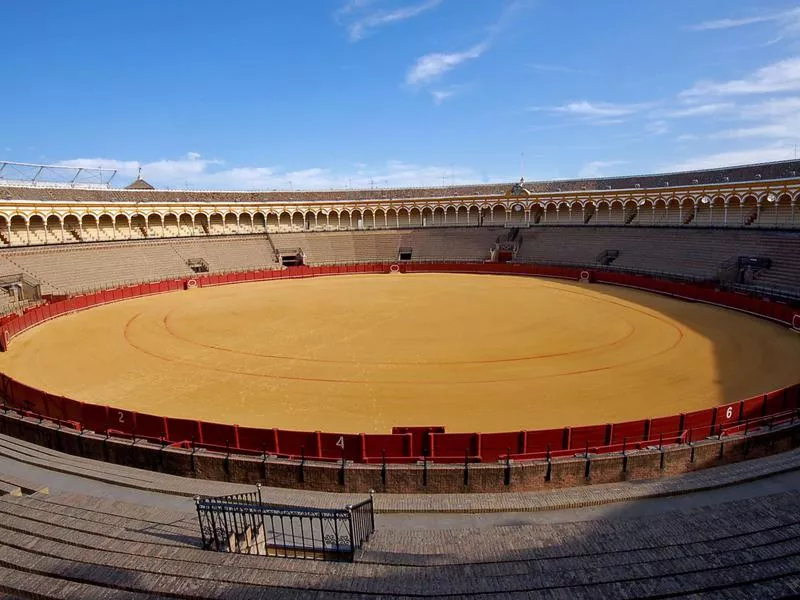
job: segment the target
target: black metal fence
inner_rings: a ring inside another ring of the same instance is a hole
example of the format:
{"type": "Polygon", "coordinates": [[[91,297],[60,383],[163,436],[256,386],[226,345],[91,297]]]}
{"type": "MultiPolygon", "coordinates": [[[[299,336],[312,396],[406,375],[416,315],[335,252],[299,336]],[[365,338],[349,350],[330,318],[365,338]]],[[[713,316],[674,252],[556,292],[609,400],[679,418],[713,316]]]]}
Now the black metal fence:
{"type": "Polygon", "coordinates": [[[259,483],[255,492],[210,498],[195,497],[203,548],[217,551],[259,555],[320,560],[353,560],[357,550],[361,549],[374,531],[374,513],[372,496],[362,502],[339,509],[325,509],[264,503],[261,496],[261,487],[259,483]]]}

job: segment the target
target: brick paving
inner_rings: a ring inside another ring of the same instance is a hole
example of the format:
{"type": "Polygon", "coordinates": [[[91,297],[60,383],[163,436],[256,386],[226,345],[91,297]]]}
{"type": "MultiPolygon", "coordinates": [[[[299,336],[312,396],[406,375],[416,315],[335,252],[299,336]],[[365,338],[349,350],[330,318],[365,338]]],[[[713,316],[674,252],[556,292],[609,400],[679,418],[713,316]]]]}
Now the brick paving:
{"type": "MultiPolygon", "coordinates": [[[[66,492],[54,484],[50,495],[0,496],[0,597],[73,598],[333,598],[595,598],[690,597],[715,598],[774,598],[800,593],[800,479],[800,450],[656,481],[588,486],[548,492],[458,495],[378,495],[377,530],[354,563],[334,563],[226,554],[201,550],[197,523],[190,495],[252,491],[251,487],[181,478],[86,460],[0,436],[0,469],[12,459],[30,470],[31,486],[50,475],[77,482],[66,492]],[[654,514],[638,510],[641,499],[680,494],[677,498],[651,501],[660,505],[654,514]],[[109,493],[110,489],[149,489],[123,500],[109,493]],[[147,503],[138,499],[158,496],[164,491],[179,502],[147,503]],[[560,520],[546,520],[553,508],[562,509],[560,520]],[[703,501],[704,494],[715,494],[716,501],[703,501]],[[719,490],[686,496],[693,490],[719,490]],[[533,522],[523,513],[544,517],[533,522]],[[518,511],[501,517],[497,510],[518,511]],[[755,483],[736,486],[736,482],[762,480],[755,483]]],[[[283,502],[339,506],[356,498],[351,495],[264,488],[265,497],[283,502]]]]}

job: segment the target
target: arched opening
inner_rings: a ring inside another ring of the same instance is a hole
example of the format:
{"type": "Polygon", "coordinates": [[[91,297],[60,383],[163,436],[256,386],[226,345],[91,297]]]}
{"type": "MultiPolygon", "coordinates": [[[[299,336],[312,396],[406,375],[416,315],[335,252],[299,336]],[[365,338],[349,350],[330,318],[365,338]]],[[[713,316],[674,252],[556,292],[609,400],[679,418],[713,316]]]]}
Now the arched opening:
{"type": "Polygon", "coordinates": [[[271,212],[266,215],[266,227],[267,231],[272,232],[277,232],[280,228],[279,218],[277,214],[271,212]]]}
{"type": "Polygon", "coordinates": [[[444,212],[444,219],[443,224],[449,226],[453,226],[458,225],[457,220],[457,211],[456,207],[452,206],[448,206],[444,212]]]}
{"type": "Polygon", "coordinates": [[[681,216],[681,209],[679,201],[673,198],[666,201],[665,212],[665,219],[663,224],[669,226],[676,226],[680,224],[681,216]]]}
{"type": "Polygon", "coordinates": [[[775,206],[776,217],[775,218],[775,227],[788,227],[792,226],[792,200],[790,194],[781,194],[777,199],[775,206]]]}
{"type": "Polygon", "coordinates": [[[419,227],[423,226],[422,215],[421,211],[417,208],[412,208],[409,212],[409,226],[414,227],[419,227]]]}
{"type": "Polygon", "coordinates": [[[114,222],[112,216],[108,214],[101,214],[98,220],[99,232],[99,237],[101,241],[111,241],[115,239],[114,234],[114,222]]]}
{"type": "Polygon", "coordinates": [[[398,219],[398,214],[396,210],[392,208],[387,210],[386,215],[387,226],[390,228],[396,228],[399,226],[398,219]]]}
{"type": "Polygon", "coordinates": [[[363,215],[360,210],[354,210],[351,215],[351,228],[360,230],[364,229],[363,215]]]}
{"type": "MultiPolygon", "coordinates": [[[[60,218],[56,215],[49,215],[46,220],[46,234],[48,243],[63,243],[63,231],[60,218]]],[[[0,231],[4,231],[4,228],[0,224],[0,231]]]]}
{"type": "Polygon", "coordinates": [[[163,222],[163,232],[164,237],[178,237],[180,233],[178,222],[178,217],[173,213],[168,213],[164,215],[163,222]]]}
{"type": "Polygon", "coordinates": [[[383,209],[379,209],[375,211],[375,228],[386,228],[387,224],[386,215],[385,211],[383,209]]]}
{"type": "Polygon", "coordinates": [[[212,235],[221,235],[225,233],[224,221],[223,216],[219,213],[212,213],[209,218],[209,233],[212,235]]]}
{"type": "Polygon", "coordinates": [[[163,224],[161,216],[157,214],[150,214],[147,218],[147,226],[146,224],[147,232],[147,237],[163,237],[163,224]]]}
{"type": "Polygon", "coordinates": [[[561,202],[557,204],[557,222],[560,224],[571,224],[572,220],[570,205],[566,202],[561,202]]]}
{"type": "Polygon", "coordinates": [[[557,224],[558,220],[558,214],[557,205],[554,203],[548,203],[544,208],[542,223],[549,225],[557,224]]]}
{"type": "Polygon", "coordinates": [[[147,237],[147,223],[143,215],[139,214],[132,215],[130,220],[131,228],[131,239],[143,239],[147,237]]]}
{"type": "Polygon", "coordinates": [[[740,215],[739,226],[749,226],[753,224],[757,224],[758,214],[759,211],[757,201],[755,197],[751,195],[746,197],[742,202],[740,206],[740,215]]]}
{"type": "Polygon", "coordinates": [[[408,210],[402,207],[398,212],[398,227],[402,228],[409,227],[411,223],[410,214],[408,210]]]}
{"type": "Polygon", "coordinates": [[[291,228],[291,215],[286,212],[281,212],[279,218],[279,231],[289,231],[291,228]]]}
{"type": "Polygon", "coordinates": [[[708,196],[703,195],[696,199],[695,211],[695,215],[692,223],[697,226],[710,226],[711,222],[713,199],[708,196]]]}
{"type": "Polygon", "coordinates": [[[319,214],[311,212],[306,215],[307,223],[307,228],[310,230],[316,229],[318,225],[317,219],[319,214]]]}
{"type": "Polygon", "coordinates": [[[11,245],[18,246],[29,244],[29,238],[25,218],[19,215],[15,215],[11,217],[10,224],[11,245]]]}
{"type": "Polygon", "coordinates": [[[623,203],[619,200],[614,200],[609,203],[609,210],[608,223],[614,225],[622,225],[624,222],[623,203]]]}
{"type": "Polygon", "coordinates": [[[339,214],[335,211],[330,211],[327,216],[328,220],[327,227],[330,230],[334,230],[338,229],[340,225],[340,221],[339,214]]]}
{"type": "Polygon", "coordinates": [[[190,236],[195,235],[194,226],[194,221],[192,215],[186,213],[182,213],[179,217],[179,236],[190,236]]]}
{"type": "Polygon", "coordinates": [[[457,208],[456,217],[456,224],[460,226],[465,226],[469,225],[469,209],[465,206],[461,206],[457,208]]]}
{"type": "Polygon", "coordinates": [[[512,205],[510,215],[508,215],[508,223],[515,226],[520,226],[524,224],[525,216],[525,210],[523,205],[519,204],[512,205]]]}
{"type": "Polygon", "coordinates": [[[11,242],[10,237],[10,225],[8,219],[4,216],[0,216],[0,241],[4,246],[8,246],[11,242]]]}
{"type": "Polygon", "coordinates": [[[374,220],[374,214],[372,210],[368,209],[363,211],[363,225],[364,229],[373,229],[375,225],[374,220]]]}
{"type": "Polygon", "coordinates": [[[238,234],[238,216],[234,213],[228,212],[224,215],[223,224],[223,233],[227,235],[234,234],[238,234]]]}
{"type": "MultiPolygon", "coordinates": [[[[131,238],[131,228],[129,218],[123,214],[117,214],[114,219],[114,235],[115,239],[119,239],[126,240],[131,238]]],[[[69,236],[67,224],[67,220],[65,218],[64,224],[64,228],[66,232],[65,236],[69,236]]],[[[67,237],[67,241],[69,241],[68,237],[67,237]]]]}
{"type": "Polygon", "coordinates": [[[293,230],[300,231],[304,229],[304,225],[305,221],[303,213],[298,211],[294,211],[292,215],[291,225],[293,230]]]}
{"type": "Polygon", "coordinates": [[[491,209],[490,216],[490,224],[496,226],[503,226],[506,221],[506,211],[504,205],[496,205],[491,209]]]}
{"type": "Polygon", "coordinates": [[[211,235],[210,221],[209,216],[204,213],[199,213],[195,215],[194,222],[194,229],[195,235],[211,235]]]}
{"type": "Polygon", "coordinates": [[[467,212],[467,224],[474,226],[480,226],[480,208],[474,205],[470,206],[467,212]]]}
{"type": "Polygon", "coordinates": [[[244,212],[239,215],[239,233],[245,234],[249,234],[253,232],[252,219],[251,214],[244,212]]]}
{"type": "Polygon", "coordinates": [[[638,212],[636,220],[636,224],[641,224],[652,225],[654,222],[655,214],[654,207],[654,203],[649,200],[639,200],[637,203],[638,212]]]}
{"type": "Polygon", "coordinates": [[[784,195],[780,197],[774,194],[770,193],[765,195],[761,199],[758,222],[759,226],[773,228],[778,227],[779,223],[779,209],[783,196],[788,200],[788,195],[784,195]]]}
{"type": "Polygon", "coordinates": [[[654,208],[653,225],[667,225],[667,205],[665,199],[659,198],[654,204],[654,208]]]}
{"type": "Polygon", "coordinates": [[[574,225],[583,225],[585,222],[584,205],[578,202],[572,202],[570,206],[571,206],[570,218],[570,223],[574,225]]]}
{"type": "Polygon", "coordinates": [[[725,223],[725,202],[724,197],[718,196],[713,198],[713,199],[709,205],[709,224],[713,226],[723,226],[725,223]]]}
{"type": "Polygon", "coordinates": [[[694,199],[691,197],[685,197],[680,200],[680,216],[679,225],[688,225],[693,224],[696,214],[694,199]]]}
{"type": "Polygon", "coordinates": [[[421,210],[421,218],[422,226],[425,227],[433,226],[434,224],[433,215],[433,211],[430,207],[426,207],[421,210]]]}
{"type": "Polygon", "coordinates": [[[82,241],[98,241],[97,219],[92,214],[82,215],[81,222],[81,237],[82,241]]]}
{"type": "Polygon", "coordinates": [[[433,218],[432,222],[434,226],[440,226],[444,225],[444,214],[445,216],[444,209],[438,206],[434,208],[434,209],[432,214],[433,218]]]}
{"type": "Polygon", "coordinates": [[[28,226],[30,234],[30,245],[42,245],[46,244],[45,224],[42,216],[38,215],[32,215],[29,219],[28,226]]]}
{"type": "Polygon", "coordinates": [[[267,230],[266,221],[266,217],[264,213],[260,212],[256,212],[252,218],[252,231],[255,233],[263,233],[267,230]]]}

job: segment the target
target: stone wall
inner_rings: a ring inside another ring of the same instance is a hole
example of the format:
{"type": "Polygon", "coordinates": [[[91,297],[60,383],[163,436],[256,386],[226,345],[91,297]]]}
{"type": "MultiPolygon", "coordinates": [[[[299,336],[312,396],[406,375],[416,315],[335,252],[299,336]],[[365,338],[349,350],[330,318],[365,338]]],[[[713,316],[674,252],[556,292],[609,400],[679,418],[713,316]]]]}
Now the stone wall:
{"type": "Polygon", "coordinates": [[[107,437],[21,416],[12,410],[0,413],[0,433],[66,453],[106,462],[187,477],[253,484],[259,482],[269,486],[322,491],[364,493],[370,490],[388,493],[441,493],[531,491],[592,484],[655,479],[785,451],[800,446],[800,419],[773,429],[766,428],[735,437],[712,438],[690,445],[677,445],[619,454],[607,454],[542,461],[459,464],[420,463],[413,465],[385,465],[342,463],[287,460],[270,457],[228,455],[197,449],[165,447],[144,441],[107,437]]]}

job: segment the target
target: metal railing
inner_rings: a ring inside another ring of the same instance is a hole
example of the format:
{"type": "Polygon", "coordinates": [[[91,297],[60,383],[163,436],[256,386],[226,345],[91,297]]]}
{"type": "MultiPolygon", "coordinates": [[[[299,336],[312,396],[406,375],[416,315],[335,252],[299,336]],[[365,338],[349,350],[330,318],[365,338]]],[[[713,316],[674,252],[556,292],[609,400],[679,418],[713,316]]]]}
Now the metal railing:
{"type": "Polygon", "coordinates": [[[339,509],[330,509],[263,503],[260,483],[255,492],[210,498],[195,497],[203,548],[216,551],[288,558],[323,560],[353,561],[357,550],[361,549],[375,530],[373,500],[372,495],[362,502],[339,509]]]}

